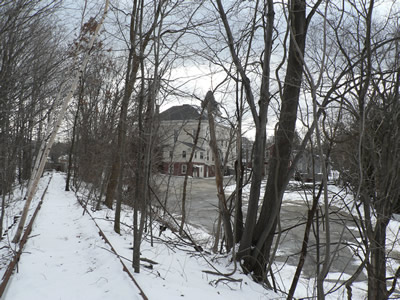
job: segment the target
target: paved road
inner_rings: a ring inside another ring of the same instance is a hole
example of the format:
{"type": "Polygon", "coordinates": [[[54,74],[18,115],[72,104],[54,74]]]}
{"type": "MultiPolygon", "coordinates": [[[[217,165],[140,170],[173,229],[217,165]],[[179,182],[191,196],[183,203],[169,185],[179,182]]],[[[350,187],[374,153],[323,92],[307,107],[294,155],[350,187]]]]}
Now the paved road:
{"type": "MultiPolygon", "coordinates": [[[[285,195],[281,212],[281,223],[283,232],[280,239],[279,249],[276,259],[281,262],[286,262],[291,265],[296,266],[298,262],[298,254],[301,248],[307,215],[307,202],[302,191],[291,189],[285,195]]],[[[197,179],[189,179],[188,186],[187,221],[190,223],[201,227],[210,233],[213,233],[218,214],[217,209],[218,201],[215,180],[211,178],[205,179],[197,179]]],[[[344,242],[354,242],[354,236],[359,237],[355,231],[343,230],[343,220],[347,220],[347,226],[353,226],[352,217],[344,212],[331,214],[331,237],[332,245],[331,249],[335,254],[335,260],[331,267],[331,271],[338,272],[344,272],[351,275],[355,272],[358,266],[357,262],[354,258],[354,252],[346,246],[336,247],[341,235],[344,242]]],[[[303,270],[303,275],[307,277],[314,278],[316,273],[316,260],[318,249],[322,258],[325,250],[323,243],[324,239],[322,229],[320,235],[321,242],[318,248],[313,233],[310,234],[309,251],[303,270]]],[[[182,192],[183,178],[179,177],[171,178],[168,202],[168,208],[173,212],[179,214],[181,211],[180,204],[182,192]]],[[[165,189],[167,177],[163,177],[164,184],[160,186],[165,195],[165,189]]],[[[244,214],[247,209],[246,199],[244,199],[244,214]]],[[[332,212],[338,210],[336,206],[331,206],[332,212]]],[[[226,180],[226,184],[234,184],[234,181],[230,181],[226,180]]],[[[363,273],[358,279],[365,280],[363,273]]]]}

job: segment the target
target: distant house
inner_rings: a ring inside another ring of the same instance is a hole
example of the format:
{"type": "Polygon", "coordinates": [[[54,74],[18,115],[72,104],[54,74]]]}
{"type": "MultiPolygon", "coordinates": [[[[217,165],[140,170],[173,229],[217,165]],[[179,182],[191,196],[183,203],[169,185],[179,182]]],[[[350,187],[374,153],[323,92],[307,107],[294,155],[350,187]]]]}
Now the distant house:
{"type": "MultiPolygon", "coordinates": [[[[170,174],[180,176],[187,174],[194,177],[210,177],[215,176],[214,156],[209,145],[210,140],[208,118],[206,112],[201,115],[201,108],[196,106],[189,105],[173,106],[159,115],[160,125],[160,138],[162,150],[162,160],[161,171],[166,174],[170,174]],[[198,142],[194,146],[195,137],[198,127],[199,120],[201,120],[198,142]],[[189,165],[189,159],[193,148],[195,152],[191,163],[189,165]]],[[[222,161],[226,160],[226,166],[225,173],[230,173],[234,167],[234,161],[235,155],[234,151],[235,147],[230,132],[230,128],[216,123],[216,132],[219,155],[222,161]]]]}
{"type": "Polygon", "coordinates": [[[243,136],[242,137],[241,143],[242,145],[242,159],[243,163],[246,168],[250,168],[252,167],[252,163],[251,159],[253,146],[253,141],[249,140],[249,139],[243,136]]]}
{"type": "MultiPolygon", "coordinates": [[[[295,180],[307,182],[312,182],[313,180],[320,181],[322,180],[322,166],[323,162],[319,155],[313,154],[309,151],[304,151],[299,160],[296,166],[295,180]]],[[[293,152],[293,158],[297,154],[297,150],[293,152]]]]}

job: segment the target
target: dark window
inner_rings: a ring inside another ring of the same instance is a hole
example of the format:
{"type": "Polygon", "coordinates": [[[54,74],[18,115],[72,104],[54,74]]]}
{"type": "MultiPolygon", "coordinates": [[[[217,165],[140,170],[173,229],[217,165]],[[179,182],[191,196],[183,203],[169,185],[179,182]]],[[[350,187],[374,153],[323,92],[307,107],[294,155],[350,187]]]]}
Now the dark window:
{"type": "Polygon", "coordinates": [[[182,164],[181,167],[181,172],[182,174],[186,174],[187,168],[186,164],[182,164]]]}
{"type": "Polygon", "coordinates": [[[182,151],[182,158],[186,158],[186,151],[182,151]]]}
{"type": "Polygon", "coordinates": [[[204,159],[204,153],[202,152],[200,152],[200,159],[204,159]]]}
{"type": "Polygon", "coordinates": [[[174,132],[174,142],[177,142],[179,134],[179,131],[175,129],[174,132]]]}

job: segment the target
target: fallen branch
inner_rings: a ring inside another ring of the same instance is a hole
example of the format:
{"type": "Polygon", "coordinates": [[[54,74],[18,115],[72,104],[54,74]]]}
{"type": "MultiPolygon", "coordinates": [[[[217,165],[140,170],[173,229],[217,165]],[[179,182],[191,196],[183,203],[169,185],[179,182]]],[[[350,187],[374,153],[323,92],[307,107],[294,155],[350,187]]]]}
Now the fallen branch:
{"type": "Polygon", "coordinates": [[[219,279],[211,282],[215,282],[214,283],[216,287],[220,282],[228,281],[229,282],[242,283],[243,281],[242,279],[226,278],[221,278],[219,279]]]}
{"type": "MultiPolygon", "coordinates": [[[[149,184],[149,188],[150,190],[153,194],[158,202],[161,206],[167,213],[176,224],[178,227],[179,229],[180,227],[180,225],[172,215],[166,208],[159,198],[158,196],[151,187],[149,184]]],[[[182,228],[182,232],[183,232],[186,238],[188,238],[196,250],[197,251],[202,251],[202,247],[198,245],[197,244],[186,231],[182,228]]],[[[184,239],[178,235],[173,231],[172,231],[178,238],[184,241],[184,239]]]]}

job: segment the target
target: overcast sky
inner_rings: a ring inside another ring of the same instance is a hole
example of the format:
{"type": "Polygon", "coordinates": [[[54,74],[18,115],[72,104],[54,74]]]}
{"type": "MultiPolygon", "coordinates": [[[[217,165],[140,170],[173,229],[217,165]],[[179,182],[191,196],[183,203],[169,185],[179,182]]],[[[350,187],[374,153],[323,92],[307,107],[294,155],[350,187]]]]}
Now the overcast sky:
{"type": "MultiPolygon", "coordinates": [[[[226,77],[225,73],[218,67],[212,63],[206,61],[203,57],[194,55],[176,61],[169,75],[173,85],[193,97],[180,97],[172,96],[167,99],[161,99],[161,111],[174,105],[189,104],[199,105],[198,98],[202,99],[208,90],[216,88],[226,77]]],[[[63,21],[68,39],[72,40],[77,35],[83,15],[85,20],[99,12],[104,1],[100,0],[79,1],[69,0],[63,0],[63,9],[59,14],[59,18],[63,21]]],[[[122,38],[115,38],[122,35],[120,29],[114,25],[118,15],[119,21],[128,22],[129,17],[111,10],[108,16],[103,34],[110,42],[110,46],[116,51],[125,48],[122,38]]],[[[185,36],[179,46],[186,51],[191,47],[198,47],[202,51],[207,43],[217,48],[227,46],[223,36],[204,30],[205,39],[201,40],[192,34],[185,36]]],[[[226,107],[232,115],[234,110],[234,95],[224,93],[229,90],[233,91],[235,87],[231,84],[216,91],[216,99],[226,107]]],[[[399,1],[382,0],[376,2],[376,8],[374,12],[377,19],[385,17],[390,13],[390,9],[399,10],[399,1]]],[[[236,12],[236,19],[230,20],[233,31],[240,30],[242,25],[248,18],[249,11],[243,9],[236,12]]],[[[206,6],[197,12],[197,18],[204,19],[213,17],[216,13],[209,1],[206,6]]],[[[269,111],[268,136],[272,136],[276,121],[274,109],[272,107],[269,111]]],[[[278,27],[284,25],[284,19],[277,4],[277,11],[275,19],[278,27]]],[[[128,4],[132,1],[119,1],[112,3],[125,11],[129,11],[128,4]]],[[[281,52],[275,50],[273,64],[277,65],[280,60],[281,52]]],[[[224,48],[219,54],[225,56],[228,63],[230,57],[228,50],[224,48]]],[[[249,113],[245,120],[245,124],[251,127],[252,121],[249,113]]],[[[263,52],[261,47],[255,50],[255,55],[259,55],[263,52]]],[[[250,130],[246,137],[253,138],[255,132],[250,130]]],[[[183,22],[184,16],[178,14],[179,20],[183,22]]],[[[227,7],[231,1],[222,1],[227,7]]],[[[284,67],[280,79],[284,80],[284,67]]],[[[195,3],[199,1],[189,1],[184,4],[195,3]]],[[[272,89],[275,77],[272,73],[272,89]]],[[[168,20],[173,27],[174,20],[168,20]]],[[[248,1],[248,5],[253,5],[252,1],[248,1]]],[[[255,88],[255,93],[258,94],[258,88],[255,88]]],[[[223,33],[223,28],[219,24],[220,29],[223,33]]],[[[260,43],[262,43],[262,36],[260,36],[260,43]]],[[[270,71],[274,72],[274,65],[270,71]]],[[[246,3],[239,7],[245,7],[246,3]]]]}

